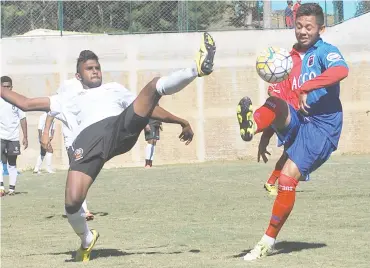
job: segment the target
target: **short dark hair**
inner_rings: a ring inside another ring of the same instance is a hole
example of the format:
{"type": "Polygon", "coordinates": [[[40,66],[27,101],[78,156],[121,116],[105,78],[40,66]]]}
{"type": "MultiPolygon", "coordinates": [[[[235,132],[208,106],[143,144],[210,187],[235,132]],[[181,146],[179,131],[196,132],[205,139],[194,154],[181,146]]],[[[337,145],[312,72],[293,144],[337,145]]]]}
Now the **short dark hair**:
{"type": "Polygon", "coordinates": [[[79,68],[81,63],[84,63],[89,60],[96,60],[98,63],[99,59],[98,56],[93,52],[89,50],[84,50],[82,51],[81,51],[79,56],[77,60],[76,68],[76,72],[79,73],[79,68]]]}
{"type": "Polygon", "coordinates": [[[1,83],[8,82],[12,85],[12,79],[8,76],[2,76],[1,79],[1,83]]]}
{"type": "Polygon", "coordinates": [[[315,3],[304,3],[298,8],[296,16],[296,19],[303,16],[314,16],[316,17],[316,21],[318,25],[323,26],[324,24],[324,15],[323,10],[319,4],[315,3]]]}

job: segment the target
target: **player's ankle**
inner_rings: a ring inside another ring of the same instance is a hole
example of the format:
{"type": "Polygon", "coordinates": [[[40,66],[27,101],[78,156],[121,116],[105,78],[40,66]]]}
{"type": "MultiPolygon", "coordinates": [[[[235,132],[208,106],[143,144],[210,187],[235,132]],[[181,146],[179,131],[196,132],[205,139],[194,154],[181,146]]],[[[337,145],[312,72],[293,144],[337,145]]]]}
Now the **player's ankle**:
{"type": "Polygon", "coordinates": [[[271,246],[273,246],[275,244],[276,238],[277,237],[272,237],[266,234],[264,234],[261,240],[263,242],[271,246]]]}

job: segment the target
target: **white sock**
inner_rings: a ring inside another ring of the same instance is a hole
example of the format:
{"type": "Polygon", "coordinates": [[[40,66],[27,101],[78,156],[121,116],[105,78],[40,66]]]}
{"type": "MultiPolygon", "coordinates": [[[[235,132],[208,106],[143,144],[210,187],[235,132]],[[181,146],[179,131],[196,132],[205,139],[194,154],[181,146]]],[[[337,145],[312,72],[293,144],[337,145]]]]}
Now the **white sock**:
{"type": "Polygon", "coordinates": [[[91,243],[93,240],[93,236],[91,232],[88,227],[85,217],[85,211],[84,213],[82,206],[79,211],[73,214],[66,213],[69,222],[72,227],[77,235],[81,238],[81,243],[83,248],[88,248],[91,243]]]}
{"type": "Polygon", "coordinates": [[[275,243],[276,239],[269,236],[265,234],[264,234],[261,240],[266,243],[270,245],[271,246],[273,246],[275,243]]]}
{"type": "Polygon", "coordinates": [[[51,167],[52,161],[52,155],[54,154],[47,152],[45,156],[47,168],[48,171],[53,169],[51,167]]]}
{"type": "Polygon", "coordinates": [[[146,149],[146,160],[153,160],[154,158],[155,145],[149,144],[147,144],[146,149]]]}
{"type": "Polygon", "coordinates": [[[16,166],[12,166],[10,165],[8,166],[9,178],[9,191],[14,191],[16,184],[18,174],[16,166]]]}
{"type": "Polygon", "coordinates": [[[84,211],[84,212],[88,212],[87,204],[86,200],[86,198],[82,204],[82,207],[84,211]]]}
{"type": "Polygon", "coordinates": [[[4,186],[3,182],[4,184],[3,177],[3,164],[0,160],[0,180],[1,186],[0,184],[0,189],[4,190],[5,189],[4,186]]]}
{"type": "Polygon", "coordinates": [[[192,68],[188,68],[176,71],[172,73],[168,76],[164,76],[159,79],[156,84],[156,88],[158,93],[161,95],[170,95],[178,92],[182,90],[183,89],[195,79],[198,75],[198,73],[194,62],[194,66],[192,68]]]}
{"type": "Polygon", "coordinates": [[[35,164],[34,172],[38,172],[39,171],[43,161],[44,157],[44,156],[39,155],[37,161],[36,166],[35,164]]]}

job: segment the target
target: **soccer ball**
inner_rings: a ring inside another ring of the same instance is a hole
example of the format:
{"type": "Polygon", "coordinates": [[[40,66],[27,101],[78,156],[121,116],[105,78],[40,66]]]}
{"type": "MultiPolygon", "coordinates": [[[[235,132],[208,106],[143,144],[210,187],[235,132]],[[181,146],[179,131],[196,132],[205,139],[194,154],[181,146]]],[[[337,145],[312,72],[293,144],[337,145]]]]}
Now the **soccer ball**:
{"type": "Polygon", "coordinates": [[[282,81],[288,78],[290,72],[291,72],[293,65],[292,57],[288,51],[282,48],[269,47],[259,54],[256,60],[256,69],[259,76],[265,81],[269,83],[277,83],[282,81]]]}

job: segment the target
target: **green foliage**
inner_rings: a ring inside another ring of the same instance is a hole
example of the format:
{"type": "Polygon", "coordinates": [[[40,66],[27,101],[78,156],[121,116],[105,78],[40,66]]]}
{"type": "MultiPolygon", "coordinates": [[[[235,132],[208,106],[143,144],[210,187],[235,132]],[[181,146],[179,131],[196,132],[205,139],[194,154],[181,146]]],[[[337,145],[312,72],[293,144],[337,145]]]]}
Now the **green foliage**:
{"type": "MultiPolygon", "coordinates": [[[[58,22],[63,21],[63,31],[68,31],[94,33],[109,33],[113,34],[134,33],[165,32],[180,32],[231,29],[253,29],[262,27],[263,13],[263,1],[258,1],[62,1],[62,18],[58,18],[58,1],[1,1],[1,36],[7,36],[20,35],[34,29],[43,29],[60,30],[58,22]]],[[[356,16],[370,11],[370,1],[358,1],[356,16]]],[[[337,20],[341,21],[342,9],[338,16],[337,20]]]]}
{"type": "Polygon", "coordinates": [[[370,1],[359,1],[359,3],[358,3],[356,12],[355,16],[358,16],[368,12],[370,12],[370,1]]]}

